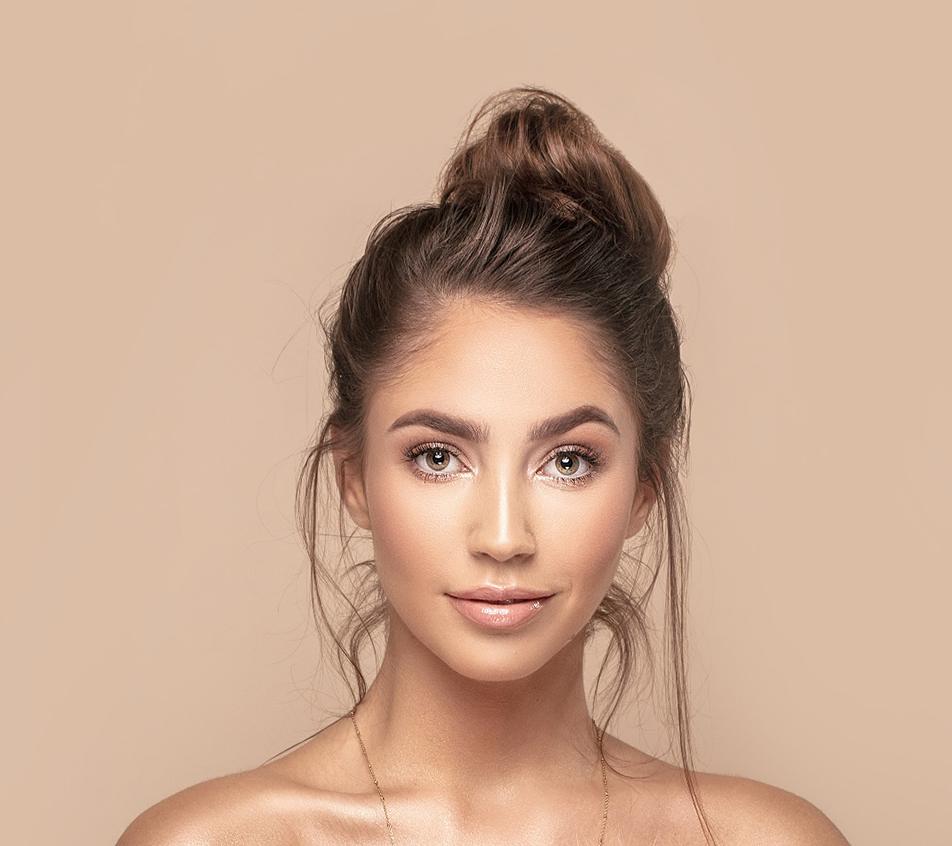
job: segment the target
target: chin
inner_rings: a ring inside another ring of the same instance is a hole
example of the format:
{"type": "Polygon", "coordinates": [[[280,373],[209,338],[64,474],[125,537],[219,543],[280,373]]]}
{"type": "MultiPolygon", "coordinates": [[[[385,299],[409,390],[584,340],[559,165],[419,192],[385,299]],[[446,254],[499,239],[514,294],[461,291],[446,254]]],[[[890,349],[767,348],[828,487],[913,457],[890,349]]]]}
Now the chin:
{"type": "Polygon", "coordinates": [[[507,634],[473,632],[467,636],[455,633],[449,638],[445,629],[441,632],[439,641],[428,645],[432,653],[458,675],[475,682],[515,682],[526,678],[538,672],[551,662],[559,658],[577,642],[584,642],[584,622],[575,635],[554,631],[526,633],[521,636],[517,633],[507,634]]]}
{"type": "Polygon", "coordinates": [[[474,682],[514,682],[529,677],[546,665],[555,653],[536,656],[516,647],[489,649],[477,644],[473,651],[465,651],[460,643],[450,655],[437,655],[447,666],[459,675],[474,682]]]}

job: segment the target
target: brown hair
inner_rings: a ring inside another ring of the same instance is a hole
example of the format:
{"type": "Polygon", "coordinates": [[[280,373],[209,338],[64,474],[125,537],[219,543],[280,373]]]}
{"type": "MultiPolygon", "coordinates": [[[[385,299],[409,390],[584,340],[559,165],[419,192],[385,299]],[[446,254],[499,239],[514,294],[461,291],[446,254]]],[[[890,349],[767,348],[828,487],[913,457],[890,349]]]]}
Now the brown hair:
{"type": "MultiPolygon", "coordinates": [[[[680,472],[689,448],[690,388],[680,355],[680,326],[667,294],[672,238],[664,213],[648,184],[621,154],[603,138],[589,117],[564,97],[539,87],[518,87],[492,95],[478,108],[441,176],[436,202],[411,205],[390,212],[371,230],[364,253],[349,272],[329,321],[320,317],[325,336],[331,407],[302,466],[295,503],[311,566],[312,608],[319,628],[327,629],[335,644],[338,668],[358,704],[367,690],[359,653],[375,627],[388,621],[388,605],[376,579],[373,558],[354,563],[343,574],[353,577],[351,590],[345,592],[317,555],[317,510],[321,465],[332,450],[359,462],[363,453],[365,402],[377,385],[399,378],[401,363],[427,344],[430,330],[415,317],[422,308],[430,312],[464,298],[574,319],[587,328],[606,373],[629,400],[638,422],[638,474],[655,488],[657,503],[643,533],[651,539],[660,527],[657,557],[645,587],[639,586],[638,569],[644,565],[625,550],[622,556],[638,565],[628,573],[622,566],[586,630],[586,640],[600,623],[611,635],[592,693],[594,707],[608,663],[614,659],[615,672],[608,689],[609,707],[599,732],[605,731],[630,685],[636,656],[653,676],[653,654],[647,630],[647,606],[662,564],[666,562],[668,589],[665,611],[665,674],[668,709],[676,712],[681,767],[706,838],[713,837],[697,791],[693,770],[686,676],[684,610],[689,544],[680,472]],[[328,618],[324,585],[350,609],[336,630],[328,618]]],[[[341,502],[338,517],[342,537],[344,516],[341,502]]]]}

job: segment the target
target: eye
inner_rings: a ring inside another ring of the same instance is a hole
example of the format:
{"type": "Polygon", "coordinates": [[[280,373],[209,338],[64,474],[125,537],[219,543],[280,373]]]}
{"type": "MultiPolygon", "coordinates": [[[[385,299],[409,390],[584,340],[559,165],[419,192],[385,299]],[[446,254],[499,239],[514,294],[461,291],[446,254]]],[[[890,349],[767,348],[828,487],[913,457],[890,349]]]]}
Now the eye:
{"type": "Polygon", "coordinates": [[[452,478],[455,474],[451,472],[441,472],[451,465],[454,459],[459,461],[459,455],[457,451],[442,443],[433,442],[416,445],[405,452],[405,459],[411,463],[411,470],[426,481],[446,481],[452,478]],[[423,466],[416,460],[420,457],[424,457],[423,466]]]}
{"type": "MultiPolygon", "coordinates": [[[[574,486],[585,484],[600,471],[601,456],[596,450],[581,445],[563,446],[549,455],[543,466],[554,464],[554,471],[552,475],[544,474],[561,484],[574,486]],[[580,469],[584,470],[584,465],[588,465],[588,470],[579,474],[580,469]]],[[[405,452],[404,457],[411,465],[411,470],[425,481],[439,482],[451,480],[458,473],[450,470],[454,461],[461,463],[456,449],[442,442],[430,442],[413,446],[405,452]]]]}
{"type": "Polygon", "coordinates": [[[576,485],[586,484],[599,472],[601,459],[600,454],[594,450],[580,445],[561,447],[554,453],[550,457],[543,466],[553,464],[555,468],[555,475],[551,478],[556,478],[561,484],[576,485]],[[589,471],[577,476],[580,463],[589,465],[589,471]]]}

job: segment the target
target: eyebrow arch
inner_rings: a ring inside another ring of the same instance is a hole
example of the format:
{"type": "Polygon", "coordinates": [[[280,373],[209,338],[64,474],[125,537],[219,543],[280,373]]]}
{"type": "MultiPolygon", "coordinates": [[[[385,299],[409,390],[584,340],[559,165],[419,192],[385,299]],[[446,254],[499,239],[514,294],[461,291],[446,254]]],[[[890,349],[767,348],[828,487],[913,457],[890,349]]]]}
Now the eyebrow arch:
{"type": "MultiPolygon", "coordinates": [[[[388,432],[410,426],[423,426],[477,443],[482,443],[488,440],[489,428],[483,424],[431,409],[416,409],[402,415],[389,426],[388,432]]],[[[561,414],[537,422],[529,429],[529,441],[534,442],[558,436],[586,422],[598,422],[608,427],[620,436],[619,428],[609,414],[598,406],[587,404],[575,408],[561,414]]]]}

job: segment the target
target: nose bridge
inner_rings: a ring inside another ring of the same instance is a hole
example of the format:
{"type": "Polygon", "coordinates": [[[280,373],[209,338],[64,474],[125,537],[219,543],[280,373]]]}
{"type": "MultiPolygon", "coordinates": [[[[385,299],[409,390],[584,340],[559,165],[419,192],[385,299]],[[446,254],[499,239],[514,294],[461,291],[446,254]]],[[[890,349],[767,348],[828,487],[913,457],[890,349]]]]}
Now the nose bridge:
{"type": "Polygon", "coordinates": [[[472,551],[477,554],[481,553],[488,554],[499,560],[505,560],[515,555],[531,553],[534,549],[534,540],[531,529],[530,502],[530,482],[520,468],[514,464],[487,465],[477,478],[471,539],[472,551]]]}

